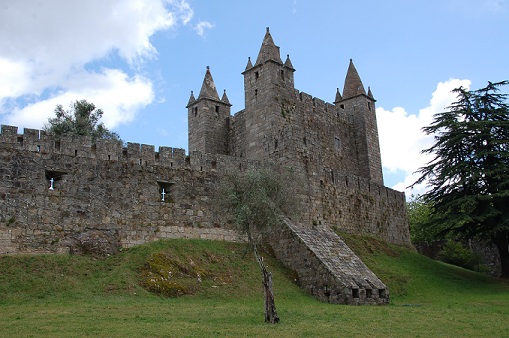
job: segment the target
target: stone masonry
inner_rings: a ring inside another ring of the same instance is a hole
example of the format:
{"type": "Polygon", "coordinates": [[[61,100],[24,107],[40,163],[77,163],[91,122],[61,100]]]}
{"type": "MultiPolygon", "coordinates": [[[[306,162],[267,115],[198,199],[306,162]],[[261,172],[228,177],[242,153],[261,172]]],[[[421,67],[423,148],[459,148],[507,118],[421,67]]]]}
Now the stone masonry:
{"type": "Polygon", "coordinates": [[[299,183],[298,195],[303,211],[298,219],[285,219],[283,228],[268,239],[278,259],[295,271],[300,285],[321,300],[348,304],[386,304],[389,298],[388,289],[355,255],[331,229],[373,235],[395,244],[410,246],[404,194],[383,186],[374,97],[370,89],[366,92],[352,61],[349,65],[342,94],[336,89],[334,103],[328,103],[294,88],[294,68],[288,55],[283,63],[268,28],[254,66],[250,58],[244,71],[245,109],[232,115],[226,90],[220,99],[209,67],[197,98],[192,92],[188,104],[189,136],[189,155],[180,149],[132,143],[124,146],[118,141],[65,137],[56,140],[43,131],[26,129],[21,134],[16,127],[2,125],[0,139],[0,254],[33,253],[81,253],[112,254],[122,247],[129,247],[164,238],[199,238],[233,241],[245,241],[234,229],[231,219],[214,206],[218,184],[223,176],[236,171],[259,167],[269,162],[293,168],[299,183]]]}

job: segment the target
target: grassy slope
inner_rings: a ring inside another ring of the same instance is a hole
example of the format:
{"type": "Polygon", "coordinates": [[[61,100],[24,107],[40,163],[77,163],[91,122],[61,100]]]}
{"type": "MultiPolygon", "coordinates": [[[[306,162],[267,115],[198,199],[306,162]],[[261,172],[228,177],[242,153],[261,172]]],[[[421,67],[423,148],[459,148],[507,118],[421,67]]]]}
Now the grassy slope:
{"type": "Polygon", "coordinates": [[[348,244],[356,251],[370,268],[389,286],[392,300],[390,306],[342,306],[320,303],[302,292],[291,280],[291,274],[270,258],[267,262],[274,273],[276,303],[282,323],[275,326],[263,324],[263,299],[258,268],[250,253],[245,254],[244,246],[230,243],[190,240],[163,241],[126,250],[119,255],[102,260],[92,260],[86,257],[68,256],[0,256],[0,336],[215,336],[419,336],[509,336],[509,283],[481,275],[428,259],[409,250],[397,247],[372,239],[343,235],[348,244]],[[177,261],[187,270],[190,266],[200,271],[202,282],[194,295],[171,299],[155,295],[140,287],[141,270],[152,254],[161,252],[177,261]]]}

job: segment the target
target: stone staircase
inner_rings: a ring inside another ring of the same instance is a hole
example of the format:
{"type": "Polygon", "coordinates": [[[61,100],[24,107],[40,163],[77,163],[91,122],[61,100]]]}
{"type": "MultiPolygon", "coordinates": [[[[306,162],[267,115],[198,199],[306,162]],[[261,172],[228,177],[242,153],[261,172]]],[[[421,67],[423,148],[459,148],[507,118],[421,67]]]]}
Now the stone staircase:
{"type": "Polygon", "coordinates": [[[364,304],[389,304],[389,291],[387,287],[361,260],[345,243],[337,234],[327,227],[317,227],[309,228],[296,225],[285,217],[284,222],[284,228],[272,231],[267,238],[277,258],[297,275],[296,281],[299,285],[312,294],[319,300],[332,303],[357,305],[364,304]]]}

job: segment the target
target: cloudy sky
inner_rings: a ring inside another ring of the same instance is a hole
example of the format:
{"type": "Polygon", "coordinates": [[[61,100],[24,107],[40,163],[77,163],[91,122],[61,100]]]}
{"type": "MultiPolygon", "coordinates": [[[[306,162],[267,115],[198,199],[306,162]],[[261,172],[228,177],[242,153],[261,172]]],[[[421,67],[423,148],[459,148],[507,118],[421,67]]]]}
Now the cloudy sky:
{"type": "MultiPolygon", "coordinates": [[[[199,92],[206,67],[210,66],[218,91],[226,90],[235,112],[244,108],[242,73],[249,57],[256,58],[267,26],[283,56],[289,54],[295,69],[295,88],[332,103],[337,88],[342,89],[349,59],[353,60],[365,86],[370,86],[377,101],[377,111],[385,184],[402,191],[416,179],[412,173],[427,161],[419,152],[432,144],[433,139],[422,134],[421,128],[431,122],[433,114],[442,110],[454,100],[451,89],[461,86],[473,89],[483,87],[489,81],[509,80],[509,0],[372,0],[350,1],[326,0],[265,0],[249,1],[227,0],[216,1],[198,0],[3,0],[0,4],[0,123],[26,128],[42,128],[58,103],[66,107],[76,100],[86,99],[104,110],[103,122],[126,141],[187,148],[187,103],[191,90],[199,92]]],[[[407,190],[407,194],[420,192],[407,190]]]]}

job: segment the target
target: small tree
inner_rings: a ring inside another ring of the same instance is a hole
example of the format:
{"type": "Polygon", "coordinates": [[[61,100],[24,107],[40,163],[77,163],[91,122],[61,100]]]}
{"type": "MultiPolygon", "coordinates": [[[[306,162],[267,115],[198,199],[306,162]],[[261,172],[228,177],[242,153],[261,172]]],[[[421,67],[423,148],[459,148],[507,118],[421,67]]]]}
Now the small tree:
{"type": "Polygon", "coordinates": [[[110,131],[105,127],[103,123],[98,123],[104,112],[100,109],[96,109],[95,105],[84,100],[77,101],[70,106],[71,110],[68,111],[64,110],[62,105],[57,105],[54,111],[56,117],[48,119],[48,123],[44,127],[45,131],[58,138],[65,135],[78,136],[90,136],[94,142],[97,139],[109,139],[118,140],[120,139],[118,134],[110,131]]]}
{"type": "Polygon", "coordinates": [[[280,320],[276,310],[274,296],[272,288],[272,274],[267,269],[262,257],[257,249],[261,239],[261,235],[264,231],[282,224],[281,215],[296,212],[296,200],[295,195],[291,188],[293,182],[291,173],[281,173],[273,170],[261,169],[240,172],[228,176],[222,181],[221,203],[232,215],[239,230],[247,235],[248,242],[260,267],[263,278],[263,283],[265,298],[265,322],[278,323],[280,320]]]}
{"type": "Polygon", "coordinates": [[[430,231],[440,230],[443,234],[451,233],[467,238],[482,236],[491,239],[498,249],[500,257],[503,277],[509,277],[509,109],[507,94],[499,93],[500,87],[509,84],[509,80],[496,83],[489,82],[487,87],[472,92],[460,87],[453,91],[458,94],[457,100],[446,111],[436,114],[431,125],[423,128],[424,132],[435,136],[435,144],[422,152],[432,154],[435,158],[417,171],[422,175],[415,184],[426,182],[431,189],[422,196],[424,202],[433,205],[430,222],[430,231]]]}

